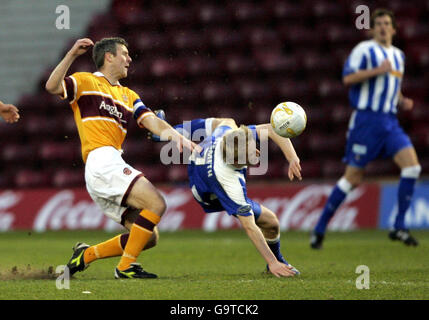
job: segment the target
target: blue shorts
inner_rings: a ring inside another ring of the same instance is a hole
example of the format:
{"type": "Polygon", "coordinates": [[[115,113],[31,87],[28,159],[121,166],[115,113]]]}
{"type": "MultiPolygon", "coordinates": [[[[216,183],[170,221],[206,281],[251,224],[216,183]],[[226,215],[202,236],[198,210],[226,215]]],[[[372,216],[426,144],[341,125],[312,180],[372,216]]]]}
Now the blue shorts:
{"type": "Polygon", "coordinates": [[[397,117],[391,114],[382,114],[369,111],[355,111],[352,115],[347,136],[346,152],[343,161],[349,165],[357,167],[364,168],[370,162],[378,158],[392,158],[396,153],[405,148],[413,146],[410,139],[400,126],[397,117]]]}
{"type": "Polygon", "coordinates": [[[206,213],[226,211],[227,214],[235,216],[239,215],[248,216],[253,214],[256,222],[261,213],[261,208],[260,204],[247,197],[246,187],[244,182],[241,183],[240,189],[246,201],[247,205],[239,205],[232,199],[228,195],[224,190],[214,175],[209,178],[206,174],[206,166],[197,166],[192,163],[188,165],[188,172],[190,187],[195,200],[197,201],[206,213]]]}
{"type": "MultiPolygon", "coordinates": [[[[201,202],[199,200],[194,197],[194,198],[200,205],[206,213],[220,212],[226,210],[221,203],[219,199],[214,199],[201,202]]],[[[254,213],[255,222],[258,219],[261,213],[261,209],[260,204],[256,202],[251,199],[247,199],[247,201],[251,206],[254,213]]],[[[233,214],[233,216],[237,216],[235,215],[233,214]]]]}

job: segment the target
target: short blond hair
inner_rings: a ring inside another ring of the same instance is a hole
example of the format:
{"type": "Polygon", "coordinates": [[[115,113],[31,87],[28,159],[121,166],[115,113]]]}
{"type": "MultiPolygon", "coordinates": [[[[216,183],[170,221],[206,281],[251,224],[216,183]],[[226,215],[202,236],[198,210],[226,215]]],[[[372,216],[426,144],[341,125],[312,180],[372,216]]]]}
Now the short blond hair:
{"type": "Polygon", "coordinates": [[[232,164],[239,163],[241,155],[244,155],[244,163],[241,164],[246,164],[247,160],[247,155],[249,151],[249,143],[255,140],[251,131],[248,127],[244,125],[240,125],[240,127],[236,129],[230,131],[225,134],[222,139],[222,157],[225,163],[232,164]],[[230,160],[233,160],[233,163],[230,163],[230,160]],[[232,154],[233,159],[230,158],[232,154]]]}

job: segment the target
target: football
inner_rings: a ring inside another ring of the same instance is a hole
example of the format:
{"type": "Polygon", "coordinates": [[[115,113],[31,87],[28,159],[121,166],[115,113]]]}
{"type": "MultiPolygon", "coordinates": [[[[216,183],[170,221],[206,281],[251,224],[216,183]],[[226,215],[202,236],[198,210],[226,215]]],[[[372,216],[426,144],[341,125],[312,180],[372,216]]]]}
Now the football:
{"type": "Polygon", "coordinates": [[[307,121],[307,117],[305,111],[299,104],[292,102],[287,101],[279,104],[272,111],[270,120],[273,130],[279,135],[286,138],[293,138],[301,134],[304,130],[306,126],[307,121]]]}

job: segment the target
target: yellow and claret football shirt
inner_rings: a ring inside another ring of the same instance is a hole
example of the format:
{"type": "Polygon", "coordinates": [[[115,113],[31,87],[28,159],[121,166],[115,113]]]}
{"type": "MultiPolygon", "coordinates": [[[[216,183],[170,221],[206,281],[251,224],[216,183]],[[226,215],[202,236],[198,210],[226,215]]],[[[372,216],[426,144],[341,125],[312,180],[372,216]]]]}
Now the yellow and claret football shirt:
{"type": "Polygon", "coordinates": [[[86,162],[89,152],[99,147],[108,146],[112,146],[120,150],[126,135],[129,121],[134,117],[138,123],[143,118],[153,113],[150,109],[146,107],[137,94],[132,90],[119,84],[113,86],[101,72],[90,73],[86,72],[78,72],[65,78],[62,83],[63,89],[63,94],[62,99],[67,99],[70,103],[74,116],[81,142],[83,162],[86,162]]]}

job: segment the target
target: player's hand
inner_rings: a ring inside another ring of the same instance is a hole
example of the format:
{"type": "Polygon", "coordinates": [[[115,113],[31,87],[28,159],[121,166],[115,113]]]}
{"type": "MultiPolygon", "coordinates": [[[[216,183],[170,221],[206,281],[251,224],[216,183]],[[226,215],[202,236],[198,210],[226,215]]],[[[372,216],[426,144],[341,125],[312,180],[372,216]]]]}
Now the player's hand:
{"type": "Polygon", "coordinates": [[[84,39],[78,39],[73,46],[69,51],[69,55],[70,54],[73,56],[79,56],[85,53],[90,47],[94,45],[93,41],[91,39],[87,38],[82,38],[84,39]]]}
{"type": "Polygon", "coordinates": [[[409,98],[402,96],[399,103],[400,106],[403,110],[408,111],[412,109],[413,107],[413,100],[409,98]]]}
{"type": "Polygon", "coordinates": [[[18,121],[20,117],[18,108],[11,104],[0,104],[0,116],[8,123],[14,123],[18,121]]]}
{"type": "Polygon", "coordinates": [[[188,139],[182,136],[180,138],[172,140],[176,143],[177,150],[178,149],[181,153],[183,150],[183,148],[185,148],[191,151],[191,154],[195,149],[199,153],[202,151],[202,147],[188,139]]]}
{"type": "Polygon", "coordinates": [[[279,278],[282,277],[291,277],[295,276],[295,272],[291,270],[294,268],[292,266],[288,266],[285,264],[278,261],[276,261],[268,265],[270,272],[275,276],[279,278]]]}
{"type": "Polygon", "coordinates": [[[380,74],[388,73],[388,72],[392,71],[392,66],[389,60],[387,59],[385,59],[380,65],[378,68],[380,72],[380,74]]]}
{"type": "Polygon", "coordinates": [[[300,180],[302,180],[301,171],[300,161],[299,158],[295,157],[289,161],[288,176],[291,182],[292,181],[294,180],[294,177],[296,177],[300,180]]]}

